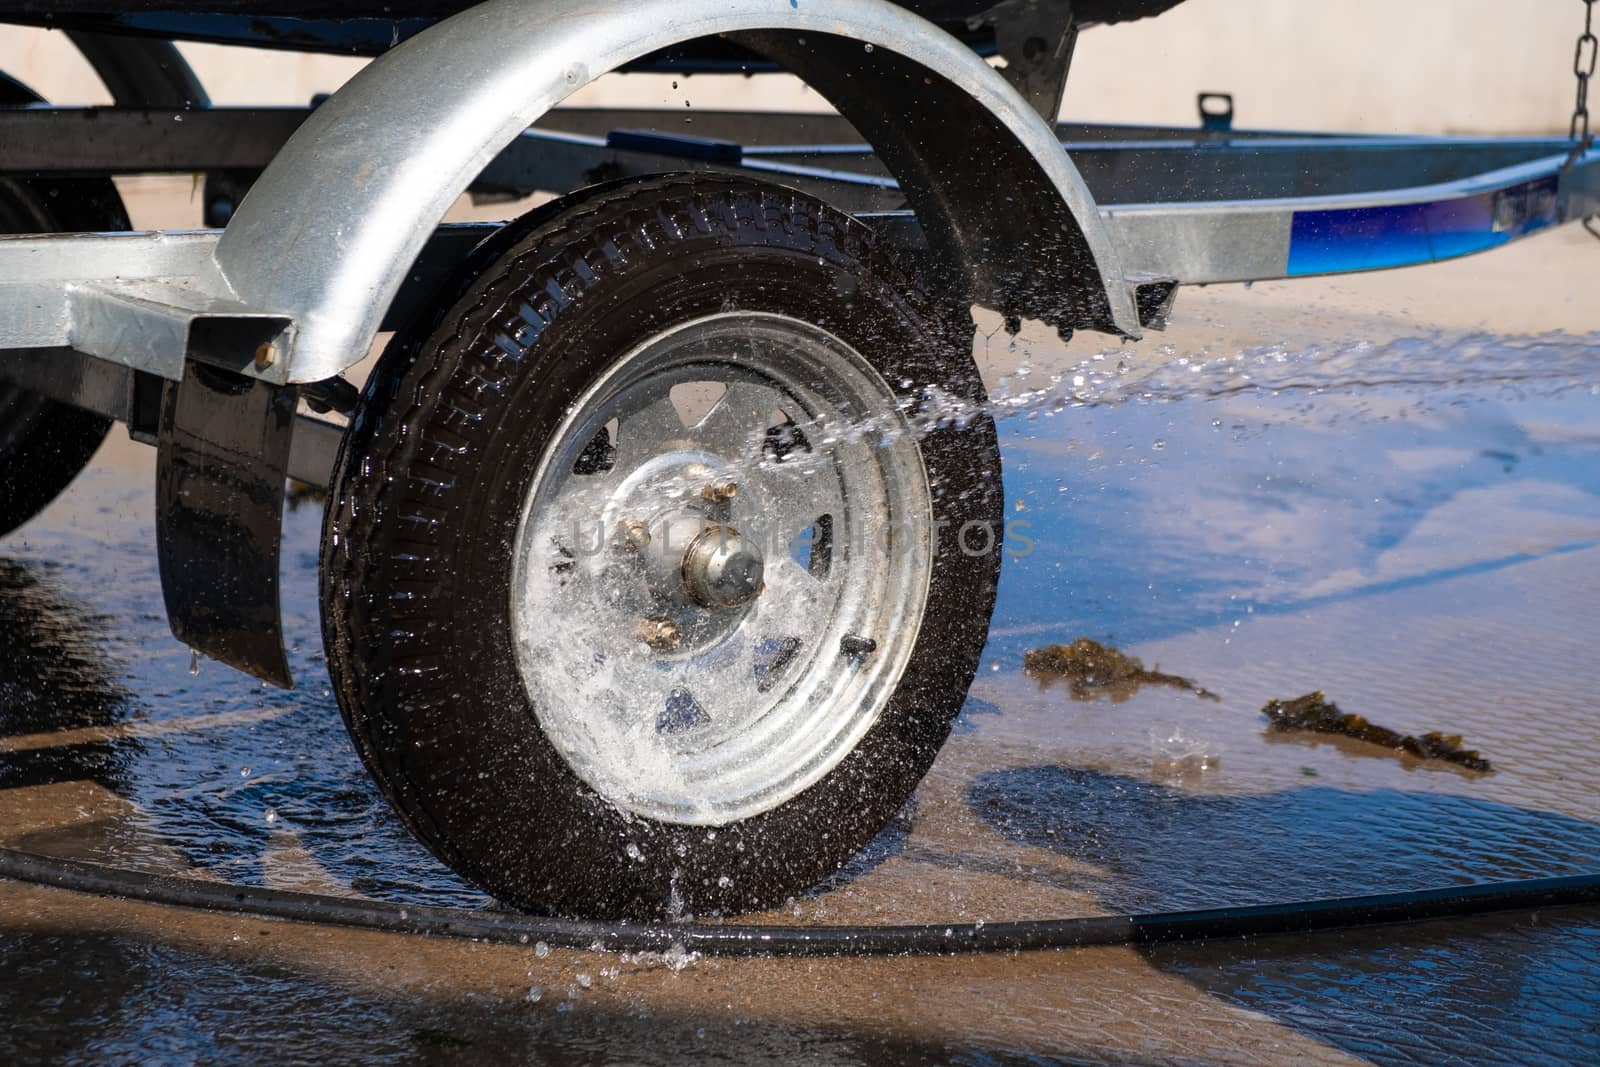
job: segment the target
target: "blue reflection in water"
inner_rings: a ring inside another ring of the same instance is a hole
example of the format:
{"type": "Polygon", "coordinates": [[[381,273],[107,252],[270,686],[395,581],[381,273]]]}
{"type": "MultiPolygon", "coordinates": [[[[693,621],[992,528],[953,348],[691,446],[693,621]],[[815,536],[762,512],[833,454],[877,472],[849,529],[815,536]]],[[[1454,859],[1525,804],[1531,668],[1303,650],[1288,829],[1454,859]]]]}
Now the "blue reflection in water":
{"type": "Polygon", "coordinates": [[[1588,873],[1600,867],[1600,826],[1554,813],[1454,795],[1386,790],[1354,792],[1318,787],[1255,795],[1194,794],[1151,782],[1093,770],[1044,766],[992,772],[979,777],[968,794],[971,808],[1010,840],[1067,855],[1099,869],[1084,876],[1106,906],[1123,911],[1173,910],[1404,890],[1483,881],[1588,873]]]}
{"type": "MultiPolygon", "coordinates": [[[[1007,517],[1029,521],[1030,553],[1006,560],[989,655],[1014,658],[1040,642],[1086,635],[1125,646],[1231,622],[1243,614],[1283,612],[1510,565],[1530,558],[1494,515],[1482,518],[1484,537],[1463,529],[1451,553],[1399,573],[1385,572],[1384,557],[1454,506],[1470,517],[1473,495],[1525,492],[1540,509],[1573,519],[1568,527],[1600,532],[1600,434],[1577,432],[1546,435],[1549,426],[1591,425],[1597,402],[1586,388],[1545,396],[1499,396],[1434,388],[1368,390],[1357,403],[1302,394],[1139,403],[1065,410],[1050,417],[1002,423],[1007,498],[1023,505],[1007,517]],[[1365,574],[1365,581],[1335,591],[1315,592],[1326,577],[1346,571],[1365,574]],[[1448,455],[1448,461],[1410,464],[1407,456],[1448,455]]],[[[1572,551],[1596,544],[1592,534],[1538,548],[1541,553],[1572,551]]]]}

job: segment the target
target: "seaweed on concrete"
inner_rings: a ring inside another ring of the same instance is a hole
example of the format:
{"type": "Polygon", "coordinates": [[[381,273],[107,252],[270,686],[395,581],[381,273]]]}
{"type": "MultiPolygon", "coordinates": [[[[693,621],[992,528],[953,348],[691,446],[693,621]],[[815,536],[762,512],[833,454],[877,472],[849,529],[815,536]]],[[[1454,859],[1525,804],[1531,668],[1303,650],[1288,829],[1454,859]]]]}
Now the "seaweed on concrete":
{"type": "Polygon", "coordinates": [[[1430,732],[1420,736],[1404,735],[1394,730],[1370,722],[1361,715],[1341,712],[1337,705],[1328,700],[1322,691],[1316,691],[1289,701],[1272,700],[1262,709],[1269,722],[1268,729],[1279,732],[1306,732],[1342,736],[1369,743],[1421,759],[1446,761],[1474,771],[1487,772],[1492,770],[1492,764],[1476,750],[1463,748],[1461,736],[1430,732]]]}
{"type": "Polygon", "coordinates": [[[1217,696],[1184,677],[1163,673],[1158,669],[1146,670],[1139,659],[1086,637],[1080,637],[1069,645],[1053,644],[1027,651],[1023,660],[1024,671],[1045,687],[1061,682],[1067,683],[1071,697],[1077,700],[1091,700],[1104,692],[1114,702],[1126,701],[1144,685],[1162,686],[1187,690],[1198,696],[1215,701],[1217,696]]]}

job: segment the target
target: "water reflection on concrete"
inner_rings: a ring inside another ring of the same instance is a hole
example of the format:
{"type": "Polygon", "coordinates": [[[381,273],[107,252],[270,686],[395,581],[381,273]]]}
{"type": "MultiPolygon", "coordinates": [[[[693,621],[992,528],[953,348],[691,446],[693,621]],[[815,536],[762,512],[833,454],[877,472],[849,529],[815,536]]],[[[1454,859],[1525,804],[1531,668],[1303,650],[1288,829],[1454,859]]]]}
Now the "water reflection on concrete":
{"type": "Polygon", "coordinates": [[[1369,1062],[1551,1064],[1593,1063],[1600,1059],[1600,927],[1592,910],[1552,912],[1508,922],[1501,918],[1464,920],[1439,927],[1353,931],[1334,936],[1280,938],[1252,944],[1246,952],[1231,944],[1156,949],[1146,953],[1153,965],[1228,1003],[1260,1012],[1369,1062]]]}
{"type": "Polygon", "coordinates": [[[16,933],[0,936],[0,962],[7,975],[0,996],[6,1020],[0,1031],[0,1059],[5,1062],[160,1063],[347,1063],[522,1062],[537,1049],[536,1063],[556,1065],[684,1060],[737,1062],[794,1060],[820,1066],[919,1064],[945,1060],[943,1045],[847,1033],[824,1026],[779,1025],[632,1011],[508,1012],[491,1003],[406,998],[319,979],[295,969],[183,950],[134,938],[16,933]]]}
{"type": "Polygon", "coordinates": [[[126,785],[125,771],[134,753],[109,742],[104,729],[126,716],[131,696],[118,677],[117,666],[101,647],[100,635],[116,621],[92,614],[57,591],[60,566],[45,562],[21,563],[0,557],[0,647],[6,659],[0,685],[0,791],[87,778],[111,790],[126,785]],[[48,743],[28,747],[28,738],[39,741],[41,734],[49,734],[48,743]]]}
{"type": "Polygon", "coordinates": [[[1164,911],[1407,890],[1485,881],[1583,874],[1595,869],[1600,852],[1600,824],[1465,796],[1386,789],[1358,792],[1310,786],[1269,794],[1209,795],[1105,772],[1054,766],[1016,769],[982,775],[972,786],[971,804],[1005,836],[1033,847],[1057,850],[1097,868],[1098,897],[1115,912],[1164,911]]]}

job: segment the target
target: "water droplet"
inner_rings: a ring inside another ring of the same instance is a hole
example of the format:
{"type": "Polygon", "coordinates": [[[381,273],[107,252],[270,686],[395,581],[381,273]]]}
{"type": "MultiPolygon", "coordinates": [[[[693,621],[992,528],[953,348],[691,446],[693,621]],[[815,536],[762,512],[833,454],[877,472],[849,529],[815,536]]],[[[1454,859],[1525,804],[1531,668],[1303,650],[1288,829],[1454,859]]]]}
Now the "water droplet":
{"type": "Polygon", "coordinates": [[[549,946],[545,941],[540,941],[535,944],[534,953],[537,958],[544,958],[548,957],[550,950],[549,946]]]}
{"type": "Polygon", "coordinates": [[[641,851],[635,843],[630,842],[625,849],[626,855],[635,862],[642,862],[643,858],[641,851]]]}
{"type": "Polygon", "coordinates": [[[1165,446],[1165,440],[1159,438],[1152,442],[1152,449],[1156,451],[1164,450],[1165,446]]]}
{"type": "Polygon", "coordinates": [[[870,43],[866,43],[864,46],[864,52],[870,53],[874,51],[874,45],[870,43]]]}
{"type": "Polygon", "coordinates": [[[265,812],[263,817],[268,825],[275,824],[278,819],[278,814],[274,808],[268,807],[265,812]]]}
{"type": "Polygon", "coordinates": [[[189,676],[195,676],[199,674],[202,657],[198,650],[191,648],[191,656],[188,669],[189,676]]]}
{"type": "Polygon", "coordinates": [[[682,943],[673,942],[662,956],[663,961],[672,972],[679,973],[694,963],[699,959],[699,953],[688,951],[682,943]]]}
{"type": "Polygon", "coordinates": [[[542,999],[542,989],[538,986],[532,986],[528,991],[526,998],[528,1002],[538,1003],[542,999]]]}
{"type": "Polygon", "coordinates": [[[592,988],[592,979],[590,975],[586,973],[579,973],[576,977],[578,984],[584,989],[588,989],[592,988]]]}
{"type": "Polygon", "coordinates": [[[240,777],[245,778],[249,777],[251,773],[251,767],[245,766],[240,768],[240,777]]]}

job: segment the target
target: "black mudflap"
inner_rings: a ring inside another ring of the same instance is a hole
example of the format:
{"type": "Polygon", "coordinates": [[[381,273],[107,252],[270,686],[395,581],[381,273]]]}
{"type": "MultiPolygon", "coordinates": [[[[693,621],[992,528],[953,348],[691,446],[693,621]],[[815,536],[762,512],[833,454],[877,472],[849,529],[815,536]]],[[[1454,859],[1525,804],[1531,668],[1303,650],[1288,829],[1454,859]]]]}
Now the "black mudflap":
{"type": "Polygon", "coordinates": [[[157,507],[158,556],[167,613],[174,636],[203,654],[284,688],[293,686],[282,637],[279,591],[279,565],[284,489],[296,403],[296,389],[274,386],[191,361],[181,382],[164,388],[158,440],[157,507]]]}

